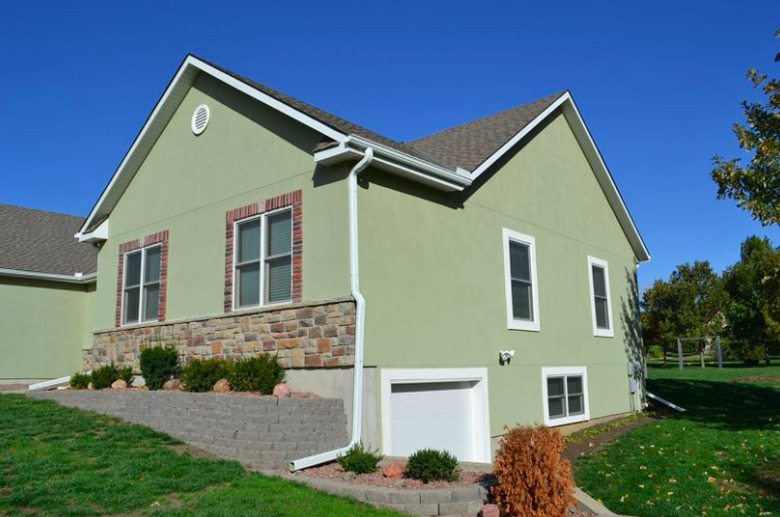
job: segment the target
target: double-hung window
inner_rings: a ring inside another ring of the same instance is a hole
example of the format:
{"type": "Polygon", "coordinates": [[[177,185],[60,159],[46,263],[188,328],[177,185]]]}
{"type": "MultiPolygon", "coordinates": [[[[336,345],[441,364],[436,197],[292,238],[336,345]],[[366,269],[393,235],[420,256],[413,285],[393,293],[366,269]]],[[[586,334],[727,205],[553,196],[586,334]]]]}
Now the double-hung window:
{"type": "Polygon", "coordinates": [[[561,425],[589,420],[589,408],[587,394],[587,373],[584,367],[566,367],[564,368],[544,368],[542,373],[543,383],[545,413],[544,417],[546,425],[561,425]]]}
{"type": "Polygon", "coordinates": [[[132,324],[158,320],[159,310],[161,270],[161,245],[155,245],[126,253],[124,259],[123,314],[123,324],[132,324]]]}
{"type": "Polygon", "coordinates": [[[596,336],[607,337],[613,337],[614,334],[612,322],[612,314],[609,290],[609,283],[608,264],[606,261],[589,256],[588,261],[593,329],[596,336]]]}
{"type": "Polygon", "coordinates": [[[234,304],[235,308],[242,308],[288,302],[292,301],[292,209],[285,209],[265,214],[258,217],[238,222],[235,233],[237,240],[235,262],[235,282],[236,288],[234,304]]]}
{"type": "Polygon", "coordinates": [[[539,317],[538,288],[536,269],[536,251],[534,238],[505,228],[503,232],[506,300],[507,310],[507,324],[509,329],[536,331],[540,330],[539,317]]]}

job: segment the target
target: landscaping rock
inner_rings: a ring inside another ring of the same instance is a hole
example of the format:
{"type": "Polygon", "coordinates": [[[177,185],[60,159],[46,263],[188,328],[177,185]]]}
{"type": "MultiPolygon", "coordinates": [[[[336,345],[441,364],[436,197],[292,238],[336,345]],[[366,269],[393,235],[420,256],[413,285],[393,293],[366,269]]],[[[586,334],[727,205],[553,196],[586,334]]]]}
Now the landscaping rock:
{"type": "Polygon", "coordinates": [[[90,382],[87,387],[88,390],[94,390],[94,387],[92,382],[90,382]]]}
{"type": "Polygon", "coordinates": [[[500,512],[498,506],[494,504],[485,504],[479,513],[479,517],[500,517],[500,512]]]}
{"type": "Polygon", "coordinates": [[[396,462],[391,463],[391,464],[384,468],[382,473],[385,478],[396,479],[400,479],[403,475],[404,469],[402,465],[396,462]]]}
{"type": "Polygon", "coordinates": [[[225,393],[231,391],[231,387],[227,379],[221,379],[213,386],[213,391],[219,393],[225,393]]]}
{"type": "Polygon", "coordinates": [[[163,384],[163,389],[169,391],[180,391],[183,389],[181,381],[178,379],[170,379],[163,384]]]}
{"type": "Polygon", "coordinates": [[[120,379],[115,381],[114,381],[111,386],[112,389],[125,389],[128,387],[126,381],[120,379]]]}
{"type": "Polygon", "coordinates": [[[292,392],[288,383],[281,383],[274,386],[273,392],[273,396],[280,397],[291,397],[292,392]]]}

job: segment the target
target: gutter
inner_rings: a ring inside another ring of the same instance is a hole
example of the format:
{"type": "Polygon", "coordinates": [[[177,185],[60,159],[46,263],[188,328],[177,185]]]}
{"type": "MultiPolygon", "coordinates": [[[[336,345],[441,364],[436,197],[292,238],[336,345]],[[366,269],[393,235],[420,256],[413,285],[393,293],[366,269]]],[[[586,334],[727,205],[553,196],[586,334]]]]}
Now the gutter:
{"type": "Polygon", "coordinates": [[[0,268],[0,276],[4,276],[51,281],[79,284],[87,284],[96,282],[97,278],[97,273],[88,273],[90,274],[76,273],[72,275],[55,274],[3,268],[0,268]]]}
{"type": "Polygon", "coordinates": [[[362,433],[363,377],[364,340],[365,330],[365,299],[360,290],[359,275],[358,200],[358,187],[357,183],[358,175],[368,167],[374,160],[374,149],[368,146],[364,151],[363,157],[351,170],[348,177],[349,209],[350,278],[351,293],[356,303],[356,312],[355,355],[353,373],[352,437],[348,445],[344,447],[320,453],[291,462],[290,469],[294,471],[332,461],[344,454],[352,447],[361,443],[362,433]]]}

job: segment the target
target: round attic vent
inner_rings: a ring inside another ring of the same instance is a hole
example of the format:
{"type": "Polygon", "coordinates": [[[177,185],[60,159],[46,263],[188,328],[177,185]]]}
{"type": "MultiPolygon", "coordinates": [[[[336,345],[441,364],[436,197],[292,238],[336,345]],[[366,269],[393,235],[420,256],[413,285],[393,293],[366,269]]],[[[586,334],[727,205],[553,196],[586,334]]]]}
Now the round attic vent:
{"type": "Polygon", "coordinates": [[[209,107],[205,104],[200,104],[195,110],[192,116],[191,123],[191,127],[192,131],[195,135],[199,135],[204,132],[208,124],[210,117],[210,112],[209,107]]]}

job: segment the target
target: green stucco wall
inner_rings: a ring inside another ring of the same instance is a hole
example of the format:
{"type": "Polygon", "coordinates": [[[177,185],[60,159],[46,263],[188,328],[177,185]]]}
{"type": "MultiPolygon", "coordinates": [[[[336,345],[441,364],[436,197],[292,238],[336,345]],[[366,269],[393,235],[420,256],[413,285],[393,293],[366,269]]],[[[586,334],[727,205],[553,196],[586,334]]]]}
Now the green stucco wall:
{"type": "Polygon", "coordinates": [[[223,313],[225,242],[225,214],[229,210],[281,194],[303,189],[303,235],[304,301],[343,296],[349,294],[346,186],[342,170],[316,169],[311,152],[322,136],[209,77],[201,75],[190,90],[110,216],[109,237],[99,255],[99,277],[103,280],[98,287],[95,328],[112,328],[115,323],[118,252],[119,244],[163,230],[169,230],[168,293],[167,320],[223,313]],[[207,103],[212,111],[209,126],[201,136],[195,136],[190,129],[190,120],[195,107],[207,103]]]}
{"type": "Polygon", "coordinates": [[[6,277],[0,277],[0,382],[27,381],[47,379],[68,375],[81,369],[81,349],[91,346],[91,336],[89,331],[90,296],[87,292],[95,289],[90,286],[6,277]]]}
{"type": "Polygon", "coordinates": [[[638,400],[628,393],[627,347],[636,345],[635,290],[635,259],[631,248],[565,118],[560,114],[524,145],[483,184],[463,194],[441,194],[380,173],[370,173],[371,185],[360,192],[361,286],[367,300],[366,365],[388,368],[486,366],[489,371],[491,434],[499,435],[504,424],[542,422],[543,414],[541,367],[588,366],[591,418],[626,412],[638,408],[638,400]],[[502,227],[536,237],[541,331],[533,332],[507,329],[502,227]],[[592,328],[587,255],[608,261],[615,338],[594,337],[592,328]],[[510,365],[498,366],[498,351],[513,349],[517,352],[510,365]]]}

